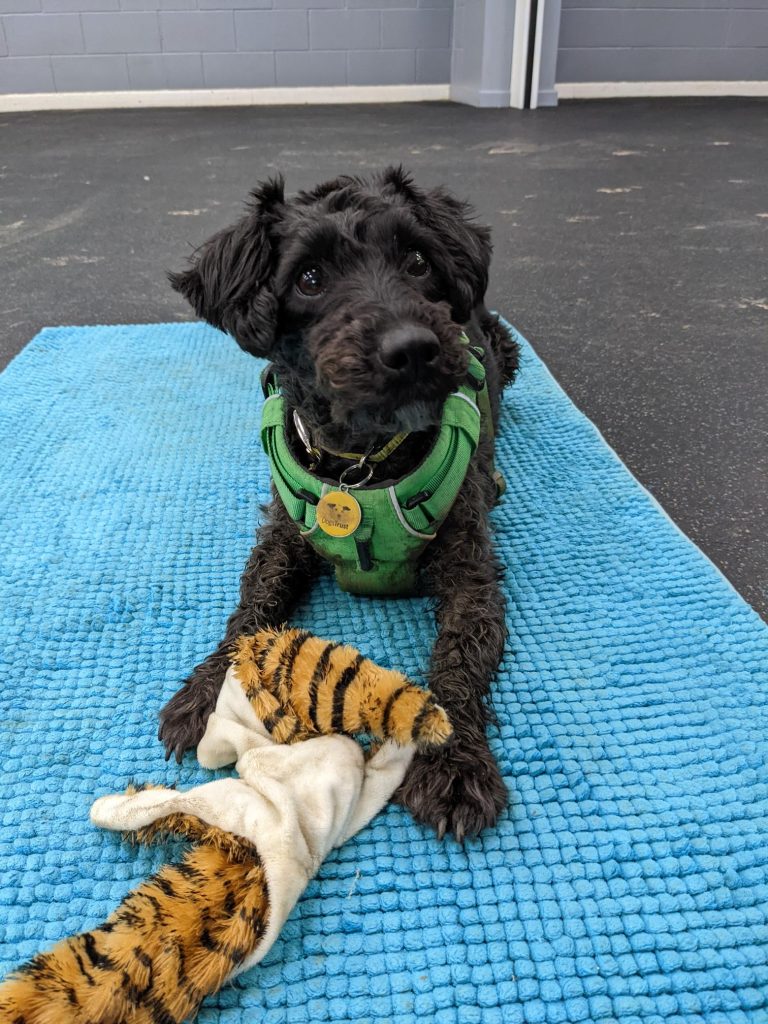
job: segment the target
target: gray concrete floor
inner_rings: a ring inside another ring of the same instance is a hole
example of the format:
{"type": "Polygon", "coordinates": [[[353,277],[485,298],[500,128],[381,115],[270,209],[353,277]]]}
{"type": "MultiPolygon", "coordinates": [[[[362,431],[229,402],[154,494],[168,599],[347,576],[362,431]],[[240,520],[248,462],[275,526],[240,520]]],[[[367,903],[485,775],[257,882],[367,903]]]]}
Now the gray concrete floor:
{"type": "Polygon", "coordinates": [[[768,618],[768,259],[768,106],[759,100],[680,101],[567,104],[538,112],[479,110],[451,105],[136,111],[0,115],[0,364],[5,363],[44,325],[183,320],[191,314],[165,283],[164,269],[179,266],[191,247],[237,216],[246,190],[260,177],[280,168],[293,191],[339,172],[361,173],[401,160],[426,184],[443,183],[474,201],[482,218],[493,225],[496,251],[490,300],[527,335],[576,404],[593,420],[632,471],[756,609],[768,618]]]}

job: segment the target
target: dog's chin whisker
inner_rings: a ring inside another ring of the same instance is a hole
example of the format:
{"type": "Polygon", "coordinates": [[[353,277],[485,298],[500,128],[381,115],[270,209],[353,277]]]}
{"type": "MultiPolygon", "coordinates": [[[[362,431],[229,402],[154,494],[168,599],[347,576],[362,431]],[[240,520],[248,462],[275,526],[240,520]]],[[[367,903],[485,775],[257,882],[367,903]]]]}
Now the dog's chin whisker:
{"type": "Polygon", "coordinates": [[[334,403],[332,410],[336,422],[345,424],[354,435],[372,436],[391,435],[399,433],[412,433],[432,430],[439,426],[442,414],[443,400],[436,400],[432,402],[422,401],[409,402],[394,409],[384,404],[360,406],[343,403],[334,403]]]}
{"type": "Polygon", "coordinates": [[[399,407],[394,417],[398,425],[398,429],[406,431],[416,431],[425,430],[438,425],[440,421],[443,402],[433,403],[418,401],[399,407]]]}

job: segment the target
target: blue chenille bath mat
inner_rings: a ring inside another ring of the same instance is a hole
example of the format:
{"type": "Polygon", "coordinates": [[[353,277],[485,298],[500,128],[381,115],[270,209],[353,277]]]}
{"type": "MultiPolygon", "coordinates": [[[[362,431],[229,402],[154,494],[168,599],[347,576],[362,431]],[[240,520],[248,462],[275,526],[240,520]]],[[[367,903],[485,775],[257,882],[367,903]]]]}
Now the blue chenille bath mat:
{"type": "MultiPolygon", "coordinates": [[[[509,644],[492,700],[499,720],[491,740],[510,790],[509,807],[496,828],[463,849],[414,824],[394,806],[324,864],[264,964],[205,1004],[202,1024],[429,1021],[439,1024],[752,1024],[768,1021],[768,629],[643,491],[524,343],[523,373],[506,398],[498,461],[508,480],[507,498],[493,514],[496,542],[507,566],[509,644]]],[[[197,324],[45,329],[0,377],[0,821],[0,968],[2,972],[68,933],[95,925],[166,855],[162,849],[138,850],[88,825],[92,797],[120,789],[131,777],[191,785],[206,777],[189,754],[182,769],[165,762],[156,735],[156,713],[191,667],[220,639],[268,488],[267,463],[259,447],[260,365],[215,331],[197,324]]],[[[369,655],[422,679],[435,629],[427,606],[417,599],[385,602],[347,597],[325,579],[298,611],[294,621],[360,646],[369,655]]]]}

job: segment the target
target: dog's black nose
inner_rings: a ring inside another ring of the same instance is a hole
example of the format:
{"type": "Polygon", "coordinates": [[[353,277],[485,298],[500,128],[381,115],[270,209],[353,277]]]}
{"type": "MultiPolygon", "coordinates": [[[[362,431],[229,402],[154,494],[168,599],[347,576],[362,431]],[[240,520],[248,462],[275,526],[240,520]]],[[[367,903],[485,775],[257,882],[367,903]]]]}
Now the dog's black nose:
{"type": "Polygon", "coordinates": [[[402,325],[387,330],[380,339],[379,348],[379,357],[385,368],[398,372],[412,372],[428,366],[436,360],[440,349],[438,339],[430,329],[416,325],[402,325]]]}

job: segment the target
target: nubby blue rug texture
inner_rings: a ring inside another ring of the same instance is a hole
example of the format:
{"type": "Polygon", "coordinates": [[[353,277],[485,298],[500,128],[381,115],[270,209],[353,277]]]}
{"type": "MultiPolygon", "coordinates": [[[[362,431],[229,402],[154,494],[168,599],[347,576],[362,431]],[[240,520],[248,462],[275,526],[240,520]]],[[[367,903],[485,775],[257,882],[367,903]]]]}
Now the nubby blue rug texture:
{"type": "MultiPolygon", "coordinates": [[[[498,721],[491,739],[509,789],[509,805],[496,828],[462,848],[413,823],[401,808],[391,807],[323,865],[266,961],[204,1005],[202,1024],[427,1021],[448,1024],[755,1024],[768,1021],[768,630],[697,549],[677,531],[524,344],[523,372],[506,397],[497,457],[509,490],[493,516],[496,543],[507,568],[509,645],[492,697],[498,721]]],[[[222,634],[268,490],[268,465],[259,445],[260,365],[218,332],[198,324],[45,329],[0,376],[0,821],[0,968],[4,972],[61,937],[102,921],[131,887],[166,860],[169,849],[139,850],[90,826],[87,813],[94,796],[121,790],[131,778],[189,786],[207,777],[189,754],[182,768],[166,763],[157,736],[157,711],[222,634]]],[[[423,680],[434,635],[433,616],[422,599],[382,601],[346,596],[328,578],[315,587],[293,620],[423,680]]]]}

